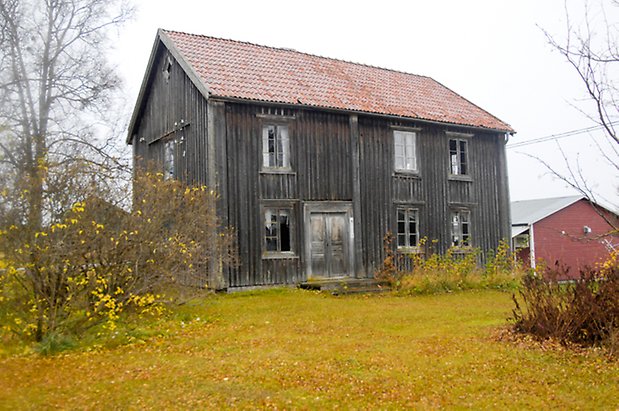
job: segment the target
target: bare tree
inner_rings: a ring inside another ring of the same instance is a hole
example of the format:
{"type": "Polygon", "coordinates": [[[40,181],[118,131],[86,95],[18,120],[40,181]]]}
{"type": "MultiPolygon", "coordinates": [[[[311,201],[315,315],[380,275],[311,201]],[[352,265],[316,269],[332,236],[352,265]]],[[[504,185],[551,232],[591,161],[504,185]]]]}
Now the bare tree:
{"type": "MultiPolygon", "coordinates": [[[[601,159],[609,164],[613,170],[619,172],[619,136],[617,128],[619,124],[619,55],[619,21],[615,21],[612,16],[619,10],[619,0],[587,2],[582,6],[584,13],[581,21],[571,18],[574,14],[565,2],[566,27],[565,35],[561,38],[542,29],[550,45],[561,54],[577,75],[585,91],[586,100],[574,106],[582,113],[603,130],[606,141],[601,144],[594,140],[601,159]]],[[[567,171],[561,172],[539,157],[533,156],[545,166],[551,174],[560,179],[594,203],[598,202],[598,195],[584,176],[582,165],[578,159],[570,161],[559,145],[567,171]]],[[[598,213],[612,226],[615,233],[619,228],[608,218],[605,210],[600,209],[598,213]]],[[[603,199],[608,203],[619,209],[616,199],[603,199]]]]}
{"type": "Polygon", "coordinates": [[[13,213],[23,227],[34,233],[41,228],[47,207],[50,203],[48,195],[59,190],[47,190],[49,181],[58,181],[63,169],[77,162],[93,162],[110,165],[115,164],[116,156],[111,154],[112,140],[95,138],[97,130],[96,119],[108,109],[119,83],[117,75],[105,59],[107,36],[111,29],[120,25],[130,17],[132,10],[123,0],[0,0],[0,171],[5,192],[9,189],[20,194],[11,198],[11,204],[5,200],[4,214],[13,213]]]}

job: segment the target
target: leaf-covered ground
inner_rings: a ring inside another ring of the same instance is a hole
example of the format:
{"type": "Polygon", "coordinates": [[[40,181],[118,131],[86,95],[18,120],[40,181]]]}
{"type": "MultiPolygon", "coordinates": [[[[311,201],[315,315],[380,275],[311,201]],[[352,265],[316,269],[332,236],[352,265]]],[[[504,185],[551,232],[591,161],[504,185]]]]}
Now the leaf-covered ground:
{"type": "Polygon", "coordinates": [[[473,408],[544,409],[548,408],[617,409],[619,405],[619,365],[593,352],[581,353],[524,346],[495,340],[496,328],[505,324],[512,305],[509,294],[489,291],[414,297],[377,296],[337,297],[295,290],[273,290],[262,292],[215,296],[184,306],[171,319],[158,323],[165,335],[121,347],[85,352],[71,352],[51,357],[30,355],[6,358],[0,361],[0,409],[67,408],[71,409],[268,408],[322,409],[327,408],[473,408]]]}

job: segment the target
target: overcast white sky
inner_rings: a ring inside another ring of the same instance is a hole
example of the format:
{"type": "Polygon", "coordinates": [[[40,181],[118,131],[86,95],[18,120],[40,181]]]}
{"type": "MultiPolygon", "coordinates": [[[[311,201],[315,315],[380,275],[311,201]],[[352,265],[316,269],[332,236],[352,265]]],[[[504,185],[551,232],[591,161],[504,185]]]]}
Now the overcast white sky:
{"type": "MultiPolygon", "coordinates": [[[[547,43],[540,26],[561,38],[565,32],[565,5],[563,0],[483,0],[383,1],[377,2],[318,0],[309,2],[228,0],[224,2],[135,0],[138,9],[136,18],[122,29],[113,58],[125,80],[129,101],[134,104],[140,86],[157,28],[163,28],[251,42],[268,46],[292,48],[304,52],[430,76],[511,125],[518,132],[510,141],[518,142],[588,127],[593,124],[573,106],[583,105],[584,91],[575,73],[547,43]]],[[[557,143],[551,142],[508,149],[511,199],[516,200],[575,194],[563,184],[550,176],[541,164],[523,153],[532,154],[543,158],[560,171],[565,167],[557,143]]],[[[604,203],[619,204],[619,176],[603,159],[594,141],[604,145],[602,134],[584,133],[559,140],[563,150],[572,161],[579,161],[587,177],[604,203]]],[[[585,0],[567,0],[572,22],[576,24],[583,18],[585,0]]],[[[607,17],[617,24],[618,8],[608,8],[607,17]]]]}

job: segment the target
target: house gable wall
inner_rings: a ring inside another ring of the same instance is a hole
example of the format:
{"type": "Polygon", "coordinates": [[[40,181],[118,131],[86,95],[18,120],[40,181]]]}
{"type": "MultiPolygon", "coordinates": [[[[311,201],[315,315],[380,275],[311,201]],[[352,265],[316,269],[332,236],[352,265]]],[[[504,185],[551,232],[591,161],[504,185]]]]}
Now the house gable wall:
{"type": "Polygon", "coordinates": [[[207,184],[207,101],[191,81],[171,54],[161,45],[157,50],[144,100],[144,106],[135,126],[132,141],[136,165],[144,165],[150,161],[163,163],[164,143],[170,139],[175,140],[175,177],[192,184],[207,184]],[[164,73],[167,68],[169,74],[164,73]]]}

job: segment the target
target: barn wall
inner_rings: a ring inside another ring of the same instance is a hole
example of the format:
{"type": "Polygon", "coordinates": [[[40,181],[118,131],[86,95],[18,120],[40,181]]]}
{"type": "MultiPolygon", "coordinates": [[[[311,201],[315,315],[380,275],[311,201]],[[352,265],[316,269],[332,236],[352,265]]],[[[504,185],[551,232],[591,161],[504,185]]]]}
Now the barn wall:
{"type": "MultiPolygon", "coordinates": [[[[547,266],[552,267],[557,263],[569,267],[570,278],[579,278],[579,270],[587,266],[592,267],[609,257],[609,252],[602,242],[607,240],[616,245],[619,241],[619,236],[604,235],[611,231],[612,227],[597,213],[589,202],[583,199],[569,206],[534,224],[535,258],[544,261],[547,266]],[[582,229],[586,226],[591,228],[591,232],[586,235],[582,229]]],[[[609,218],[614,218],[617,224],[617,217],[608,214],[609,218]]],[[[601,208],[601,212],[607,212],[601,208]]]]}

